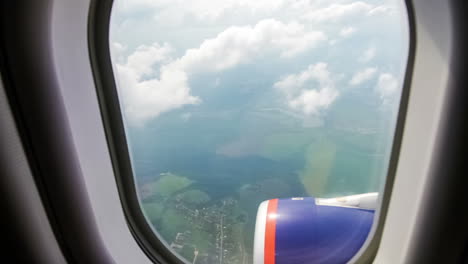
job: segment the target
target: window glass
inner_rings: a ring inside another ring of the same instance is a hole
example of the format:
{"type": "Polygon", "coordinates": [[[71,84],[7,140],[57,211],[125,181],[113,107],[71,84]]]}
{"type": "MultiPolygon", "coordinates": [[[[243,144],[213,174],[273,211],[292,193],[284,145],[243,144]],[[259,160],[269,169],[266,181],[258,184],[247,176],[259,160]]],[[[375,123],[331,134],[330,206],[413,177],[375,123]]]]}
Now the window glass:
{"type": "Polygon", "coordinates": [[[110,43],[115,77],[117,81],[136,185],[142,210],[158,236],[190,263],[252,263],[253,238],[257,209],[262,200],[303,196],[326,198],[380,191],[386,176],[408,51],[408,35],[406,11],[399,0],[216,0],[115,0],[112,13],[110,43]]]}

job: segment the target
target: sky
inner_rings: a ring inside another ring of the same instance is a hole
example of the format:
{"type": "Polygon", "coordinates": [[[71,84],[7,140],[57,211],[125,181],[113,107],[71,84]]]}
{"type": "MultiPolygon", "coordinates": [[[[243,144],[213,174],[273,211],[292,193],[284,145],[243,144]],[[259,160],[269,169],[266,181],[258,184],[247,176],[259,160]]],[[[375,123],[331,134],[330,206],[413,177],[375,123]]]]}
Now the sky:
{"type": "Polygon", "coordinates": [[[327,114],[341,97],[367,87],[381,107],[396,111],[400,93],[408,46],[406,14],[399,0],[376,0],[360,1],[338,0],[189,0],[116,0],[113,8],[110,41],[114,68],[126,121],[131,126],[142,127],[173,111],[186,109],[181,118],[189,119],[193,110],[207,102],[202,87],[197,88],[193,81],[199,78],[208,78],[213,89],[227,89],[225,73],[236,73],[239,79],[254,80],[264,79],[265,84],[257,89],[266,89],[275,99],[271,100],[270,107],[289,111],[306,119],[320,118],[327,114]]]}

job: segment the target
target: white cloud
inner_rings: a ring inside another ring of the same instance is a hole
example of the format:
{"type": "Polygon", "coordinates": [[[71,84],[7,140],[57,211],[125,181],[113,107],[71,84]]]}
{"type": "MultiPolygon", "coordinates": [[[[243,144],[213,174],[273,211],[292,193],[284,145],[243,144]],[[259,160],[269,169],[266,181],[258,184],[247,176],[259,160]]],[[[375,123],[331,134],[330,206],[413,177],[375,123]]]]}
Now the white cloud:
{"type": "Polygon", "coordinates": [[[312,115],[319,114],[320,111],[328,108],[332,104],[339,94],[335,87],[326,63],[318,63],[314,65],[309,65],[307,69],[297,74],[290,74],[274,84],[274,87],[283,92],[287,99],[288,106],[293,109],[301,112],[307,115],[312,115]],[[318,88],[313,86],[318,84],[318,88]]]}
{"type": "Polygon", "coordinates": [[[360,84],[373,78],[377,71],[377,69],[375,68],[367,68],[363,70],[355,73],[351,79],[349,83],[354,86],[360,84]]]}
{"type": "Polygon", "coordinates": [[[122,44],[117,42],[113,42],[111,45],[111,49],[112,51],[118,53],[116,54],[120,54],[123,53],[126,49],[127,47],[126,46],[122,44]]]}
{"type": "Polygon", "coordinates": [[[364,62],[368,62],[372,60],[376,55],[377,51],[375,47],[374,46],[370,46],[372,47],[367,48],[363,53],[359,59],[359,61],[364,62]]]}
{"type": "Polygon", "coordinates": [[[127,48],[126,46],[118,42],[112,42],[110,46],[110,51],[112,55],[113,62],[116,63],[121,63],[125,61],[125,57],[124,54],[127,48]]]}
{"type": "Polygon", "coordinates": [[[235,12],[241,9],[246,10],[251,13],[272,11],[280,9],[289,0],[258,0],[254,1],[248,0],[222,0],[218,1],[206,0],[191,0],[189,5],[186,0],[120,0],[116,2],[117,10],[126,13],[140,13],[146,11],[161,13],[168,19],[175,16],[178,17],[190,16],[202,21],[212,22],[217,19],[223,16],[225,13],[230,11],[235,12]]]}
{"type": "Polygon", "coordinates": [[[161,70],[159,78],[145,79],[145,75],[152,74],[154,64],[168,60],[167,56],[171,49],[168,45],[161,46],[156,43],[151,46],[142,46],[129,56],[125,64],[118,64],[116,65],[120,96],[121,96],[127,118],[134,124],[141,124],[145,121],[158,115],[163,112],[177,108],[187,104],[196,104],[200,102],[199,98],[190,95],[190,89],[187,83],[187,74],[177,69],[163,66],[161,70]]]}
{"type": "Polygon", "coordinates": [[[276,10],[283,6],[286,1],[284,0],[258,0],[254,1],[248,0],[224,0],[220,1],[204,0],[192,0],[189,5],[185,0],[178,0],[180,7],[186,10],[186,12],[194,14],[197,18],[202,19],[209,20],[213,20],[218,18],[225,14],[227,10],[239,10],[239,8],[250,10],[250,12],[262,12],[276,10]]]}
{"type": "Polygon", "coordinates": [[[302,110],[304,114],[317,114],[320,110],[325,109],[334,101],[338,94],[339,93],[335,90],[330,89],[326,89],[314,90],[303,90],[299,96],[292,99],[289,102],[290,107],[296,110],[302,110]]]}
{"type": "Polygon", "coordinates": [[[180,116],[183,121],[187,121],[192,117],[192,113],[188,112],[188,113],[181,114],[181,116],[180,116]]]}
{"type": "Polygon", "coordinates": [[[271,52],[279,53],[280,57],[287,58],[295,56],[317,45],[327,38],[322,32],[314,31],[307,31],[302,24],[294,22],[286,24],[273,19],[259,21],[255,26],[230,27],[213,38],[203,41],[199,47],[187,50],[183,56],[175,60],[171,60],[170,56],[172,49],[168,44],[160,45],[156,43],[149,46],[144,45],[137,48],[135,52],[130,55],[124,63],[118,63],[117,68],[119,80],[119,87],[127,116],[130,120],[136,123],[142,123],[159,115],[164,112],[179,108],[185,105],[201,103],[201,99],[191,95],[191,90],[188,81],[191,75],[200,72],[216,72],[228,69],[250,61],[262,53],[271,52]],[[154,71],[159,64],[159,72],[154,71]]]}
{"type": "Polygon", "coordinates": [[[302,24],[294,22],[286,24],[273,19],[259,21],[254,27],[248,26],[240,27],[234,26],[228,28],[219,34],[214,38],[203,41],[199,48],[187,50],[184,56],[177,61],[178,67],[182,68],[188,71],[218,71],[230,68],[236,65],[247,62],[260,53],[264,53],[273,50],[279,51],[280,56],[288,58],[293,57],[307,50],[316,46],[321,42],[327,39],[324,33],[317,31],[307,31],[302,24]]]}
{"type": "Polygon", "coordinates": [[[201,102],[200,98],[190,95],[190,88],[187,83],[188,76],[185,72],[174,69],[170,69],[162,70],[160,79],[155,78],[148,80],[142,80],[140,76],[133,69],[123,66],[117,65],[119,76],[120,89],[125,108],[126,115],[132,123],[141,124],[149,119],[153,118],[164,112],[178,108],[188,104],[197,104],[201,102]]]}
{"type": "Polygon", "coordinates": [[[378,16],[390,14],[394,14],[397,13],[397,10],[395,10],[395,7],[393,7],[385,5],[380,5],[382,6],[378,6],[369,11],[368,14],[370,16],[378,16]]]}
{"type": "Polygon", "coordinates": [[[119,1],[115,1],[115,3],[113,7],[113,12],[120,12],[126,14],[139,13],[143,11],[146,11],[151,10],[155,8],[163,6],[169,3],[170,3],[171,0],[117,0],[119,1]]]}
{"type": "Polygon", "coordinates": [[[397,12],[389,5],[374,5],[361,1],[350,2],[349,0],[343,1],[336,0],[330,1],[312,0],[254,0],[220,0],[216,1],[208,0],[191,0],[189,5],[186,0],[118,0],[114,7],[114,12],[128,16],[134,17],[151,16],[157,24],[166,23],[174,23],[178,25],[189,23],[222,23],[234,17],[239,17],[243,19],[255,18],[257,20],[272,17],[295,17],[305,19],[312,22],[339,22],[350,17],[367,16],[375,16],[397,12]]]}
{"type": "Polygon", "coordinates": [[[313,10],[304,15],[303,18],[313,22],[338,22],[345,18],[356,16],[362,14],[366,14],[373,9],[372,5],[359,1],[347,4],[332,4],[326,7],[318,9],[313,10]]]}
{"type": "MultiPolygon", "coordinates": [[[[377,16],[397,14],[397,11],[395,7],[387,5],[379,5],[377,6],[361,1],[338,3],[334,0],[332,5],[329,1],[324,1],[302,2],[301,6],[306,12],[300,18],[316,23],[332,23],[343,22],[344,20],[357,19],[362,17],[377,16]]],[[[297,5],[289,4],[293,7],[297,5]]]]}
{"type": "Polygon", "coordinates": [[[166,43],[161,47],[157,42],[149,46],[142,45],[137,48],[135,52],[130,55],[127,59],[126,66],[132,69],[142,75],[150,75],[154,73],[154,67],[156,63],[164,63],[169,61],[172,48],[166,43]]]}
{"type": "Polygon", "coordinates": [[[340,35],[341,36],[345,38],[350,36],[354,34],[356,31],[357,30],[353,27],[348,26],[343,28],[342,28],[339,33],[340,35]]]}
{"type": "Polygon", "coordinates": [[[384,103],[388,102],[393,99],[399,89],[399,83],[398,81],[392,74],[388,73],[381,73],[379,77],[376,89],[380,97],[383,101],[384,103]]]}

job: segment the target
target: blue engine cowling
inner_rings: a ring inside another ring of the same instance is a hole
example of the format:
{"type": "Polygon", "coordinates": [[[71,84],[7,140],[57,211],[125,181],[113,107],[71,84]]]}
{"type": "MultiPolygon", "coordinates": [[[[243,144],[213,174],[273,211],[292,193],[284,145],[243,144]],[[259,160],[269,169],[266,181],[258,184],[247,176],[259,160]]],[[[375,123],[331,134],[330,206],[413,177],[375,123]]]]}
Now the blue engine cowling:
{"type": "Polygon", "coordinates": [[[344,197],[327,199],[321,199],[310,197],[304,198],[274,199],[263,202],[258,209],[255,231],[254,250],[254,264],[305,264],[346,263],[357,253],[364,243],[370,231],[374,217],[374,212],[377,202],[377,193],[371,193],[344,197]]]}

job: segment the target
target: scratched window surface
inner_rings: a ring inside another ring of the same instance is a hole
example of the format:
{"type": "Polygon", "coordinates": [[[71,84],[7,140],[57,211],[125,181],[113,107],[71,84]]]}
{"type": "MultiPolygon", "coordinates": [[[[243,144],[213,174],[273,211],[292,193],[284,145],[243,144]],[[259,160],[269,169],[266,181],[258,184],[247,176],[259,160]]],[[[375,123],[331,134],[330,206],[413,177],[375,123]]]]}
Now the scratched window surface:
{"type": "Polygon", "coordinates": [[[145,216],[161,239],[189,263],[252,263],[253,238],[257,208],[262,201],[274,198],[309,196],[324,198],[380,191],[385,180],[393,138],[408,50],[408,33],[406,11],[400,0],[349,1],[345,0],[217,0],[116,0],[112,11],[110,44],[114,69],[139,200],[145,216]]]}

